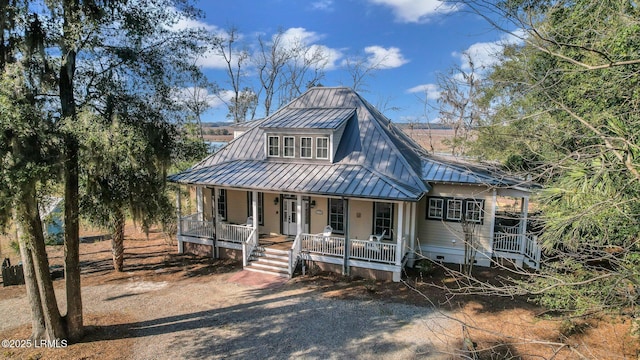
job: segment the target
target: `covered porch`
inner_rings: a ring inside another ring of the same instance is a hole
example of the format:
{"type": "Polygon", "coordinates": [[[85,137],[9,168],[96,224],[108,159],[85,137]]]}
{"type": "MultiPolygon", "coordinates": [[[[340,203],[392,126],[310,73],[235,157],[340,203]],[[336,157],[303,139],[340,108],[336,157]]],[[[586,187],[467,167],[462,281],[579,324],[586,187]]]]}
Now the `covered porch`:
{"type": "Polygon", "coordinates": [[[217,187],[196,187],[196,213],[184,216],[179,208],[178,237],[179,252],[185,252],[185,244],[200,244],[212,247],[211,256],[218,258],[226,251],[232,250],[247,268],[260,260],[265,250],[272,249],[286,251],[287,263],[287,274],[290,278],[301,260],[332,264],[344,274],[350,274],[352,268],[361,268],[390,273],[388,278],[399,282],[402,267],[407,261],[411,261],[415,245],[415,218],[416,204],[408,202],[377,202],[371,199],[336,198],[298,194],[272,193],[217,187]],[[329,237],[322,233],[322,229],[331,224],[335,227],[329,237]]]}

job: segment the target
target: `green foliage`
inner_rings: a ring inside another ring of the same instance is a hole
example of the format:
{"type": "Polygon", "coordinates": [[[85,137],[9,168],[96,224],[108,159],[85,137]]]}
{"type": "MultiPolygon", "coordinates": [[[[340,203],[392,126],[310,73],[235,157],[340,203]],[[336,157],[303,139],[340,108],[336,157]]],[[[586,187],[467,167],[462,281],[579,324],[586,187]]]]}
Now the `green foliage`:
{"type": "Polygon", "coordinates": [[[510,14],[512,20],[534,19],[535,32],[531,31],[523,44],[507,47],[504,52],[504,61],[489,73],[483,93],[486,102],[492,104],[493,113],[479,129],[474,149],[477,155],[503,161],[509,168],[528,174],[546,186],[536,200],[543,213],[544,233],[541,237],[548,258],[541,273],[523,284],[536,295],[536,300],[549,308],[582,314],[605,309],[618,311],[637,310],[637,243],[640,230],[640,178],[638,174],[640,147],[640,65],[640,39],[637,35],[640,24],[640,10],[630,2],[621,0],[602,2],[580,0],[571,1],[522,3],[518,1],[505,2],[505,13],[510,14]]]}

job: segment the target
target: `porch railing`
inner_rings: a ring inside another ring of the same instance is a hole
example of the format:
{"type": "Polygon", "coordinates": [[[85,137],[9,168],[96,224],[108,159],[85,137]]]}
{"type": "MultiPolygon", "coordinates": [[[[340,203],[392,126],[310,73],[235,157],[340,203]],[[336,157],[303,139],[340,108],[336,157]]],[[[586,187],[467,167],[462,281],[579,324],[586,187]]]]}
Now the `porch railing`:
{"type": "Polygon", "coordinates": [[[301,246],[304,251],[326,255],[343,257],[344,255],[345,239],[338,237],[309,234],[301,234],[301,246]]]}
{"type": "Polygon", "coordinates": [[[215,224],[211,221],[205,221],[197,220],[199,215],[200,214],[193,214],[184,217],[180,219],[181,225],[180,227],[181,231],[179,235],[195,237],[211,239],[215,238],[215,224]]]}
{"type": "Polygon", "coordinates": [[[248,264],[251,256],[254,250],[258,244],[257,236],[255,236],[256,230],[255,228],[250,228],[251,230],[248,235],[242,243],[243,257],[243,267],[246,267],[248,264]]]}
{"type": "Polygon", "coordinates": [[[379,262],[392,264],[396,262],[396,254],[398,247],[398,245],[394,243],[388,243],[373,241],[350,239],[350,253],[349,258],[354,259],[379,262]]]}
{"type": "MultiPolygon", "coordinates": [[[[349,258],[351,259],[393,264],[396,263],[396,256],[399,246],[395,243],[378,242],[365,240],[351,239],[349,242],[349,258]]],[[[340,237],[327,236],[310,234],[300,234],[301,244],[301,250],[306,252],[329,256],[344,257],[345,251],[345,239],[340,237]]]]}
{"type": "Polygon", "coordinates": [[[242,225],[236,225],[225,223],[218,222],[217,227],[217,238],[218,240],[236,243],[244,243],[254,228],[250,226],[242,225]]]}

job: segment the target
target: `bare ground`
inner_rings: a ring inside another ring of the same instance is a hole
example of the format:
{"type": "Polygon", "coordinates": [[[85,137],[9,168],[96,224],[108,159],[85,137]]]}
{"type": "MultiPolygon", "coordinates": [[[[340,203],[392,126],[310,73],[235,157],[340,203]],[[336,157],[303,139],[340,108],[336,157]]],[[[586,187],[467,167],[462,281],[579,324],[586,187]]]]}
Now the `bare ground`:
{"type": "MultiPolygon", "coordinates": [[[[0,349],[0,357],[22,359],[158,359],[181,358],[339,358],[386,359],[459,358],[463,335],[462,323],[466,324],[466,335],[481,349],[480,358],[547,358],[566,359],[579,358],[577,351],[589,358],[614,359],[635,358],[639,348],[637,339],[629,336],[629,322],[622,319],[601,319],[575,323],[569,327],[556,319],[537,316],[544,311],[520,299],[474,296],[452,296],[440,287],[451,283],[452,279],[439,269],[429,274],[409,273],[405,283],[388,283],[343,277],[321,273],[297,277],[285,283],[265,288],[238,280],[241,266],[237,262],[207,259],[178,254],[157,232],[148,238],[127,227],[125,273],[114,273],[111,269],[110,241],[82,244],[83,299],[87,335],[83,342],[63,348],[0,349]],[[559,347],[558,341],[571,346],[559,347]]],[[[26,339],[30,333],[28,308],[23,285],[0,288],[0,339],[26,339]]],[[[49,247],[49,257],[53,266],[63,263],[60,247],[49,247]]],[[[501,275],[497,269],[482,269],[475,275],[488,281],[501,275]]],[[[60,307],[64,309],[63,280],[55,280],[60,307]]]]}

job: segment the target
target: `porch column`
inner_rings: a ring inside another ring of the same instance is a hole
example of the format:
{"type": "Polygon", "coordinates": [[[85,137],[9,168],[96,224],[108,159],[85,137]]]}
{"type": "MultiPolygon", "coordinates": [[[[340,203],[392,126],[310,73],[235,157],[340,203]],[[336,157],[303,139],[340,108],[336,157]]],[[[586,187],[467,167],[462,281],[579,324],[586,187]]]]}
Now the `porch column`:
{"type": "Polygon", "coordinates": [[[252,190],[252,218],[253,222],[252,225],[255,230],[254,235],[254,240],[257,245],[258,242],[259,232],[258,205],[258,192],[254,190],[253,192],[252,190]]]}
{"type": "Polygon", "coordinates": [[[410,215],[409,213],[410,221],[410,236],[409,240],[411,245],[410,246],[409,262],[408,263],[410,267],[413,267],[415,262],[416,248],[417,239],[416,238],[416,227],[417,221],[416,223],[417,213],[416,215],[417,203],[413,201],[410,205],[410,215]]]}
{"type": "Polygon", "coordinates": [[[204,221],[204,215],[203,211],[204,207],[203,192],[203,187],[201,186],[196,186],[196,211],[199,215],[198,214],[197,220],[202,221],[204,221]]]}
{"type": "Polygon", "coordinates": [[[177,187],[176,201],[177,223],[177,231],[178,249],[178,253],[182,254],[183,252],[184,254],[184,247],[182,239],[182,232],[181,209],[181,191],[179,183],[177,187]]]}
{"type": "Polygon", "coordinates": [[[303,204],[302,195],[298,194],[296,198],[296,232],[297,236],[303,233],[303,222],[302,218],[303,214],[302,215],[303,204]]]}
{"type": "Polygon", "coordinates": [[[219,259],[219,250],[217,246],[217,235],[219,232],[219,225],[218,227],[219,220],[217,208],[218,201],[217,194],[218,189],[214,186],[211,190],[212,194],[212,219],[214,222],[215,237],[214,240],[213,252],[214,258],[219,259]]]}
{"type": "Polygon", "coordinates": [[[522,198],[521,208],[520,231],[520,235],[521,245],[520,252],[524,254],[525,246],[525,238],[526,240],[527,225],[528,209],[529,199],[527,195],[522,198]]]}
{"type": "MultiPolygon", "coordinates": [[[[397,248],[396,255],[396,266],[402,266],[403,250],[403,243],[402,238],[403,240],[404,224],[404,202],[399,202],[398,205],[398,217],[397,221],[398,227],[396,237],[397,248]]],[[[399,282],[401,278],[401,270],[393,272],[393,282],[399,282]]]]}
{"type": "Polygon", "coordinates": [[[343,275],[348,276],[350,273],[349,261],[350,249],[351,251],[350,242],[350,209],[348,199],[342,198],[343,207],[344,225],[344,237],[345,235],[344,243],[343,266],[343,275]]]}
{"type": "MultiPolygon", "coordinates": [[[[496,218],[497,198],[497,190],[494,188],[492,191],[492,198],[490,208],[487,212],[490,216],[490,233],[489,231],[490,237],[489,241],[490,247],[490,256],[492,256],[494,252],[495,227],[496,218]]],[[[487,216],[483,213],[484,219],[487,219],[487,216]]]]}

